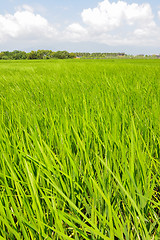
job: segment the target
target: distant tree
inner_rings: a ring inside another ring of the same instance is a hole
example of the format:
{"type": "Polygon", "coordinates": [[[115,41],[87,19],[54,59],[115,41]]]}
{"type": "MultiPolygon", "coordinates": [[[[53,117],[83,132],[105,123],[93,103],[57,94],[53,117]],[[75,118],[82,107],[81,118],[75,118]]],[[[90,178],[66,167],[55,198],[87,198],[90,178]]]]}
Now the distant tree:
{"type": "Polygon", "coordinates": [[[29,51],[27,58],[30,59],[38,59],[37,52],[35,51],[31,51],[30,53],[29,51]]]}
{"type": "MultiPolygon", "coordinates": [[[[54,52],[50,50],[42,50],[32,51],[28,53],[27,53],[24,51],[14,50],[13,52],[5,51],[1,52],[0,55],[0,59],[4,60],[11,59],[15,60],[22,59],[49,59],[51,58],[66,59],[78,57],[85,58],[96,58],[94,59],[103,58],[111,58],[128,57],[132,57],[123,53],[105,53],[97,52],[93,53],[83,52],[78,52],[74,53],[72,52],[70,53],[66,51],[60,51],[54,52]]],[[[159,54],[154,56],[147,56],[149,57],[156,58],[160,58],[159,54]]],[[[142,57],[142,55],[139,55],[135,57],[142,57]]]]}
{"type": "Polygon", "coordinates": [[[10,58],[15,60],[22,59],[26,59],[27,57],[27,56],[26,52],[22,51],[14,50],[14,51],[10,53],[10,58]]]}
{"type": "Polygon", "coordinates": [[[2,51],[0,54],[0,59],[4,59],[3,58],[5,55],[4,51],[3,53],[2,51]]]}
{"type": "Polygon", "coordinates": [[[53,52],[50,50],[43,50],[43,59],[48,59],[52,58],[53,52]]]}
{"type": "Polygon", "coordinates": [[[70,53],[69,54],[69,58],[76,58],[76,54],[72,52],[70,53]]]}
{"type": "Polygon", "coordinates": [[[58,51],[54,53],[53,56],[55,58],[61,59],[65,59],[69,58],[69,53],[66,51],[58,51]]]}
{"type": "Polygon", "coordinates": [[[35,54],[38,59],[43,59],[44,55],[44,50],[38,50],[35,54]]]}
{"type": "Polygon", "coordinates": [[[8,51],[3,51],[4,55],[8,57],[9,59],[10,53],[9,51],[8,51]]]}

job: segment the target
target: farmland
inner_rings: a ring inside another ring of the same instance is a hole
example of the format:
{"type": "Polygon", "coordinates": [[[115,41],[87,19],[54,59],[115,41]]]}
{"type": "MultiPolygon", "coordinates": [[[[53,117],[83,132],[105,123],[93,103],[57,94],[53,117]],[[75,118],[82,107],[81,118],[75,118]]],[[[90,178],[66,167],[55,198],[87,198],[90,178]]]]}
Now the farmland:
{"type": "Polygon", "coordinates": [[[160,239],[160,181],[160,85],[160,60],[82,60],[74,59],[72,60],[40,60],[0,61],[0,214],[0,240],[43,239],[82,239],[106,239],[160,239]]]}

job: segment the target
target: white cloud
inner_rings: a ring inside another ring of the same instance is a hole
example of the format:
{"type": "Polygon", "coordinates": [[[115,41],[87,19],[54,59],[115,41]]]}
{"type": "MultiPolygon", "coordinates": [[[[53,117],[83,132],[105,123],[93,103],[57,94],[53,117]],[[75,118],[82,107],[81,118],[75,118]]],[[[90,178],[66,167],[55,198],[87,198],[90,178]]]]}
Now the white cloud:
{"type": "MultiPolygon", "coordinates": [[[[84,9],[81,14],[83,25],[75,24],[71,24],[68,28],[73,30],[69,32],[74,36],[74,40],[80,41],[85,38],[90,41],[95,42],[104,43],[110,45],[137,45],[142,44],[146,46],[153,44],[159,44],[160,36],[160,30],[154,21],[154,17],[151,6],[147,3],[141,4],[134,3],[130,4],[124,1],[112,2],[112,4],[109,0],[105,0],[98,3],[97,7],[93,8],[84,9]],[[78,29],[83,29],[81,36],[75,34],[78,29]]],[[[159,12],[159,18],[160,16],[160,10],[159,12]]]]}
{"type": "Polygon", "coordinates": [[[15,7],[16,12],[17,11],[21,11],[25,10],[30,12],[34,12],[34,10],[31,6],[24,4],[21,6],[19,6],[15,7]]]}
{"type": "MultiPolygon", "coordinates": [[[[47,19],[43,17],[39,14],[35,13],[35,9],[28,5],[23,5],[15,9],[15,14],[10,14],[0,15],[0,44],[6,46],[12,46],[12,48],[16,48],[20,46],[24,47],[29,46],[30,48],[41,47],[48,48],[48,46],[52,46],[53,42],[59,44],[69,42],[86,42],[101,43],[113,46],[148,46],[159,46],[160,38],[160,26],[155,22],[154,15],[152,11],[151,5],[147,3],[141,4],[134,3],[128,4],[125,0],[121,1],[116,1],[103,0],[94,8],[84,9],[81,14],[81,23],[74,22],[64,29],[55,23],[54,26],[49,23],[47,19]]],[[[160,11],[158,11],[158,16],[160,20],[160,11]]]]}
{"type": "Polygon", "coordinates": [[[84,9],[81,15],[84,23],[95,30],[108,31],[115,29],[120,26],[125,24],[130,25],[137,24],[144,25],[148,24],[153,21],[153,17],[152,10],[149,4],[145,4],[139,5],[135,3],[129,4],[123,1],[114,2],[112,3],[111,4],[109,0],[105,0],[101,2],[100,2],[96,8],[90,9],[84,9]]]}
{"type": "Polygon", "coordinates": [[[78,40],[78,42],[80,38],[82,42],[84,40],[82,39],[87,40],[88,31],[78,23],[72,23],[74,24],[70,24],[66,29],[67,30],[65,30],[63,35],[65,39],[69,40],[76,41],[78,40]]]}
{"type": "Polygon", "coordinates": [[[74,23],[70,25],[69,25],[67,29],[70,31],[73,31],[79,34],[85,34],[87,32],[85,28],[84,28],[78,23],[74,23]]]}
{"type": "Polygon", "coordinates": [[[49,24],[47,20],[39,14],[35,14],[33,9],[29,6],[27,5],[23,5],[22,7],[17,9],[15,13],[13,15],[9,14],[4,15],[0,15],[0,42],[3,42],[12,39],[29,39],[34,40],[40,38],[47,38],[56,36],[57,32],[55,28],[49,24]]]}

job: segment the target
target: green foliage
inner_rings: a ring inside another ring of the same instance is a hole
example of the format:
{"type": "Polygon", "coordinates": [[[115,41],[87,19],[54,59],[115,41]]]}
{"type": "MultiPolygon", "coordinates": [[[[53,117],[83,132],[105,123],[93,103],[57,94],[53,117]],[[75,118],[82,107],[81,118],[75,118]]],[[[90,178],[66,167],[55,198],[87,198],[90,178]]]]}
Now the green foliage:
{"type": "Polygon", "coordinates": [[[54,58],[65,59],[70,58],[70,54],[66,51],[59,51],[55,52],[53,56],[54,58]]]}
{"type": "Polygon", "coordinates": [[[11,59],[18,60],[23,59],[27,59],[27,55],[26,52],[22,51],[14,50],[16,51],[13,51],[11,55],[11,59]]]}
{"type": "Polygon", "coordinates": [[[45,61],[0,61],[0,193],[0,239],[13,240],[56,239],[73,239],[80,240],[84,239],[101,240],[117,239],[124,240],[136,239],[155,240],[160,239],[160,202],[160,186],[159,182],[160,172],[160,118],[160,66],[158,60],[52,60],[45,61]]]}
{"type": "Polygon", "coordinates": [[[93,53],[81,52],[83,53],[79,52],[77,52],[75,53],[77,57],[79,57],[91,59],[94,58],[92,59],[105,58],[114,58],[125,57],[129,57],[127,54],[123,53],[100,53],[102,52],[93,53]]]}
{"type": "Polygon", "coordinates": [[[13,52],[6,51],[2,52],[0,52],[0,60],[14,60],[27,59],[31,60],[38,59],[52,59],[50,58],[65,59],[79,58],[88,59],[108,59],[127,58],[135,58],[142,59],[144,58],[151,59],[149,58],[154,59],[160,58],[160,55],[145,55],[147,56],[141,55],[134,56],[132,55],[128,55],[124,53],[96,53],[78,52],[74,53],[72,52],[70,53],[66,51],[60,51],[54,52],[50,50],[44,50],[32,51],[28,53],[27,53],[23,51],[14,50],[13,52]]]}
{"type": "Polygon", "coordinates": [[[5,51],[0,53],[0,60],[14,60],[27,59],[31,60],[38,59],[46,59],[55,58],[62,59],[75,58],[76,56],[76,54],[74,53],[69,53],[66,51],[61,51],[53,52],[50,50],[44,50],[32,51],[28,53],[27,53],[23,51],[14,50],[13,52],[5,51]]]}
{"type": "Polygon", "coordinates": [[[39,56],[36,51],[30,51],[32,52],[28,53],[27,58],[30,59],[38,59],[38,55],[40,59],[41,57],[39,53],[39,56]]]}
{"type": "Polygon", "coordinates": [[[72,52],[73,53],[69,53],[69,58],[76,58],[76,54],[72,52]]]}
{"type": "Polygon", "coordinates": [[[27,57],[27,56],[26,52],[22,51],[20,51],[16,50],[12,52],[6,51],[0,53],[0,59],[3,60],[8,60],[10,59],[15,60],[26,59],[27,57]]]}

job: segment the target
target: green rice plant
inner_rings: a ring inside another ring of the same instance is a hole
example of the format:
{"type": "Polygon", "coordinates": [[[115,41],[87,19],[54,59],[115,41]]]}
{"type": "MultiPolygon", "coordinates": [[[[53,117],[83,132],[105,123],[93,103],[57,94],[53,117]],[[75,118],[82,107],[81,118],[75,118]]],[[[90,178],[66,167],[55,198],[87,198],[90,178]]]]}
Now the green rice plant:
{"type": "Polygon", "coordinates": [[[21,239],[49,239],[73,239],[80,240],[84,239],[101,240],[117,239],[124,240],[137,239],[158,240],[160,236],[160,161],[160,69],[159,60],[76,60],[18,61],[0,61],[0,68],[0,194],[0,239],[12,240],[21,239]]]}

